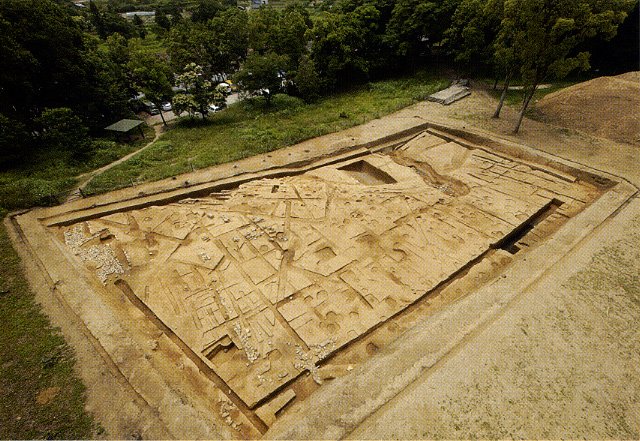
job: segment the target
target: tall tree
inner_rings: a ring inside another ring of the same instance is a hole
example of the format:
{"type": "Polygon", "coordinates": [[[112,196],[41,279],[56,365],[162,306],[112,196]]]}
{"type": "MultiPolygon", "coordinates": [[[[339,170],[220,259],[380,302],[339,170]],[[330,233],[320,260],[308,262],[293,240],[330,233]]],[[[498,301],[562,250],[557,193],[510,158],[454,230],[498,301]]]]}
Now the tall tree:
{"type": "Polygon", "coordinates": [[[12,120],[1,114],[0,115],[0,167],[13,163],[24,157],[25,152],[30,150],[32,138],[32,134],[27,129],[25,125],[18,121],[12,120]]]}
{"type": "Polygon", "coordinates": [[[145,29],[143,21],[140,16],[136,14],[133,18],[133,24],[136,30],[136,31],[141,39],[145,39],[146,35],[146,29],[145,29]]]}
{"type": "Polygon", "coordinates": [[[169,53],[174,71],[181,71],[188,63],[195,63],[202,67],[206,75],[210,76],[216,73],[228,72],[243,58],[247,50],[247,32],[246,23],[247,17],[245,12],[235,9],[229,9],[220,13],[220,15],[211,20],[207,24],[184,22],[170,30],[169,53]]]}
{"type": "Polygon", "coordinates": [[[503,15],[503,6],[504,0],[462,0],[456,9],[451,19],[451,27],[444,32],[444,42],[449,53],[454,55],[454,61],[467,71],[471,73],[485,73],[491,70],[493,63],[493,43],[496,37],[503,15]]]}
{"type": "Polygon", "coordinates": [[[501,37],[510,42],[519,63],[525,91],[519,117],[514,129],[514,133],[518,132],[525,112],[539,84],[549,78],[560,79],[575,69],[589,69],[589,52],[575,52],[576,47],[585,40],[599,35],[605,38],[611,38],[615,35],[617,27],[625,18],[635,1],[625,0],[505,0],[504,18],[500,30],[501,37]]]}
{"type": "Polygon", "coordinates": [[[253,53],[248,57],[241,70],[236,74],[235,79],[240,88],[244,91],[250,93],[259,93],[266,98],[267,106],[271,105],[271,100],[273,96],[281,91],[284,80],[283,75],[287,65],[287,61],[286,57],[271,52],[265,55],[261,55],[257,53],[253,53]]]}
{"type": "Polygon", "coordinates": [[[285,8],[280,15],[278,23],[275,52],[281,55],[288,57],[290,65],[290,70],[295,70],[298,64],[300,59],[307,51],[306,47],[308,42],[306,35],[307,31],[313,26],[307,10],[297,3],[291,3],[285,8]]]}
{"type": "Polygon", "coordinates": [[[166,31],[170,30],[171,24],[166,14],[163,9],[159,8],[157,8],[155,14],[154,20],[157,25],[162,29],[166,31]]]}
{"type": "Polygon", "coordinates": [[[119,87],[107,91],[109,82],[108,65],[99,53],[90,47],[90,39],[82,31],[74,19],[63,9],[48,0],[0,0],[0,107],[0,113],[13,120],[21,121],[30,129],[34,129],[34,121],[45,108],[69,107],[89,125],[96,128],[115,115],[121,115],[123,110],[119,87]]]}
{"type": "Polygon", "coordinates": [[[164,124],[166,123],[163,113],[162,106],[165,102],[171,101],[173,94],[170,78],[172,77],[170,69],[156,56],[145,51],[140,50],[135,51],[128,64],[136,89],[140,92],[144,94],[146,98],[157,106],[164,124]]]}
{"type": "Polygon", "coordinates": [[[199,0],[195,8],[192,13],[191,20],[197,23],[206,23],[213,18],[226,7],[218,0],[199,0]]]}

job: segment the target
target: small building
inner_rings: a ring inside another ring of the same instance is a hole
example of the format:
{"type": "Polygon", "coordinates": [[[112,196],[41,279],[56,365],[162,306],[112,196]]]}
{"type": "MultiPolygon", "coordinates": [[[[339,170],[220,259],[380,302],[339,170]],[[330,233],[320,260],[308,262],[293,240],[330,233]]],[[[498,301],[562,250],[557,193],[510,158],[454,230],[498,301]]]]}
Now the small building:
{"type": "Polygon", "coordinates": [[[258,9],[264,6],[266,7],[268,4],[268,0],[251,0],[251,9],[258,9]]]}
{"type": "Polygon", "coordinates": [[[128,12],[120,14],[125,18],[128,19],[133,19],[133,17],[137,15],[138,16],[142,19],[144,20],[145,19],[149,20],[154,18],[155,16],[155,11],[135,11],[131,12],[128,12]]]}
{"type": "Polygon", "coordinates": [[[128,139],[131,139],[130,132],[137,127],[143,139],[145,137],[141,125],[145,122],[140,120],[123,119],[105,128],[108,131],[117,133],[119,135],[126,135],[128,139]]]}

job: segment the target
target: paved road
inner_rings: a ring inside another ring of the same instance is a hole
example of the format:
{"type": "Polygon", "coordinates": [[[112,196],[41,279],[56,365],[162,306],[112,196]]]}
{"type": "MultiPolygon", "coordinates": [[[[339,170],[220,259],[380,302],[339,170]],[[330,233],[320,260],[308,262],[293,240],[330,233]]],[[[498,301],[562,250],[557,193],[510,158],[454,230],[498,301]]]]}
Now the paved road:
{"type": "MultiPolygon", "coordinates": [[[[172,111],[165,111],[167,112],[162,112],[163,114],[162,116],[160,114],[156,115],[150,115],[145,112],[140,113],[138,116],[145,120],[149,125],[153,126],[158,124],[162,124],[162,117],[163,116],[165,121],[168,122],[172,121],[178,118],[172,111]]],[[[240,100],[240,97],[238,93],[233,93],[227,97],[227,105],[230,105],[240,100]]]]}

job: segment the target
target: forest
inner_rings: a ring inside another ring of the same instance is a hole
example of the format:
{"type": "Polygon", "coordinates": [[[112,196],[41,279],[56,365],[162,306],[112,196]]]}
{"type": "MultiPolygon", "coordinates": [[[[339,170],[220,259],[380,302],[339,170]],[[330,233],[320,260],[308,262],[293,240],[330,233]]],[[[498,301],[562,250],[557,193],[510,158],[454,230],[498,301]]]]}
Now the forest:
{"type": "Polygon", "coordinates": [[[227,78],[248,94],[262,94],[268,105],[273,95],[283,92],[310,101],[353,85],[439,63],[447,63],[461,75],[501,79],[507,86],[511,80],[524,85],[523,112],[538,85],[582,70],[607,74],[637,69],[638,0],[333,0],[268,4],[256,9],[232,0],[172,0],[152,4],[97,0],[75,4],[67,0],[0,0],[0,167],[6,168],[29,159],[29,154],[46,148],[64,150],[80,160],[94,145],[103,128],[121,118],[133,115],[135,98],[141,94],[156,105],[172,101],[174,112],[206,117],[212,103],[224,106],[226,93],[215,79],[227,78]],[[138,15],[126,19],[121,13],[141,9],[155,12],[144,20],[138,15]]]}

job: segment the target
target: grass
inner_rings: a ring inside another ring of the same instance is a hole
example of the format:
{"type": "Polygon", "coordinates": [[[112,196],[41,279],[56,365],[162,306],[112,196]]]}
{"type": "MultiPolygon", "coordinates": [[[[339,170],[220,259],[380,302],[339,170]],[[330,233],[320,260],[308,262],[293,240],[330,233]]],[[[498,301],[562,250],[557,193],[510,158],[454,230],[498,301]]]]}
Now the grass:
{"type": "MultiPolygon", "coordinates": [[[[538,100],[551,93],[578,83],[580,81],[562,81],[551,84],[550,88],[541,89],[537,89],[532,99],[532,103],[534,103],[538,100]]],[[[505,104],[518,106],[522,104],[524,97],[524,90],[508,90],[505,99],[505,104]]],[[[500,99],[503,90],[496,90],[490,89],[490,93],[496,100],[500,99]]],[[[510,85],[514,87],[514,84],[510,85]]]]}
{"type": "MultiPolygon", "coordinates": [[[[52,328],[36,303],[23,274],[18,256],[12,247],[4,225],[0,225],[0,327],[0,439],[88,439],[96,430],[92,418],[84,409],[85,399],[85,387],[73,372],[74,360],[72,351],[57,330],[52,328]]],[[[7,213],[0,211],[1,216],[7,213]]]]}
{"type": "Polygon", "coordinates": [[[300,99],[283,95],[275,96],[270,107],[266,107],[263,98],[255,98],[238,102],[222,112],[210,116],[204,121],[200,118],[183,118],[154,144],[139,155],[93,179],[85,189],[88,194],[102,193],[130,186],[132,181],[136,183],[154,181],[190,171],[192,166],[197,169],[236,160],[253,155],[267,152],[305,140],[351,127],[393,112],[423,99],[429,94],[446,87],[448,81],[422,73],[409,78],[373,82],[353,90],[332,95],[312,104],[306,104],[300,99]]]}
{"type": "Polygon", "coordinates": [[[64,197],[65,193],[73,187],[77,181],[76,176],[94,170],[112,162],[144,146],[153,136],[153,129],[145,125],[144,131],[146,139],[138,139],[130,143],[118,143],[111,141],[95,141],[91,150],[81,158],[75,157],[68,152],[53,150],[42,151],[35,153],[21,164],[12,169],[0,171],[0,210],[13,210],[53,204],[64,197]]]}

